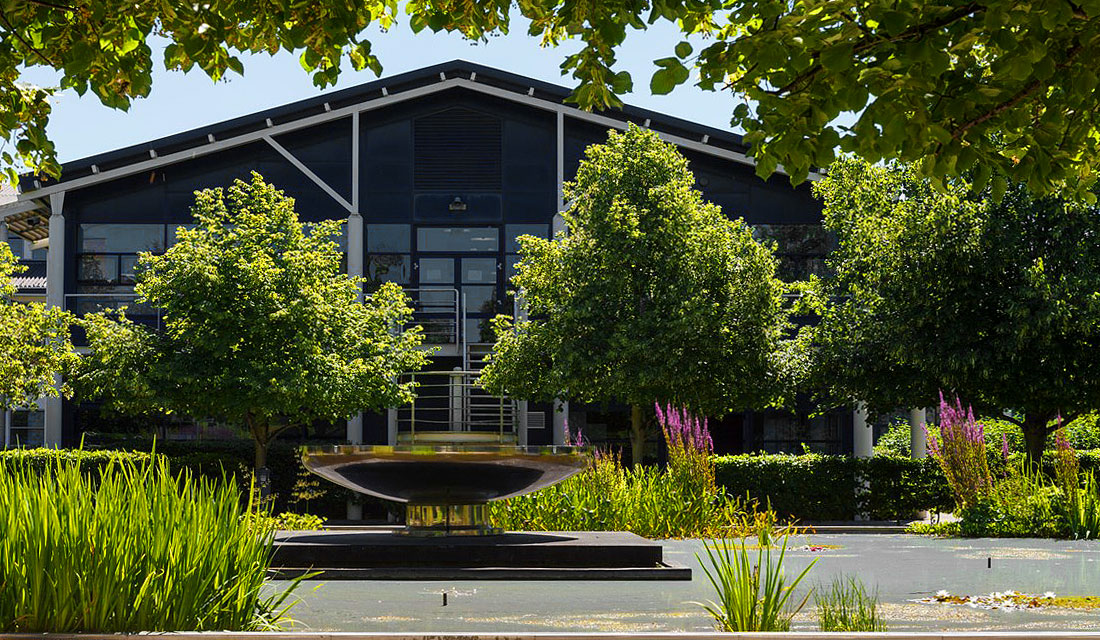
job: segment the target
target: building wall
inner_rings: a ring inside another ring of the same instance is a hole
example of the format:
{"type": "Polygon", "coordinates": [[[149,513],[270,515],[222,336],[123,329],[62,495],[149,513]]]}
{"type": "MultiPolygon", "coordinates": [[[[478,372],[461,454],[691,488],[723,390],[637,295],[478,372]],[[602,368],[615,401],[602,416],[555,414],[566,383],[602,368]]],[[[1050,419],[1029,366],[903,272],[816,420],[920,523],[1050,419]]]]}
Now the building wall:
{"type": "MultiPolygon", "coordinates": [[[[438,305],[446,288],[458,288],[470,302],[466,319],[457,321],[472,343],[488,339],[487,320],[498,312],[512,312],[506,282],[518,257],[517,234],[548,235],[557,210],[557,119],[555,113],[455,88],[447,92],[364,113],[359,120],[359,207],[365,226],[365,275],[370,282],[395,281],[409,288],[422,309],[438,305]]],[[[270,145],[261,141],[66,193],[65,292],[69,308],[79,312],[130,302],[137,251],[162,251],[172,243],[176,226],[189,223],[194,190],[227,185],[256,171],[293,197],[302,221],[348,218],[348,209],[270,145]]],[[[784,264],[784,274],[792,278],[821,270],[829,242],[820,227],[820,207],[805,184],[793,189],[783,175],[762,182],[747,165],[685,150],[701,192],[732,217],[743,217],[764,238],[776,241],[784,264]]],[[[276,141],[348,203],[354,200],[352,116],[275,137],[276,141]]],[[[586,146],[606,140],[606,128],[565,117],[563,135],[564,179],[573,178],[586,146]]],[[[750,450],[764,441],[769,448],[788,449],[797,444],[768,437],[762,418],[748,413],[728,419],[742,437],[728,440],[731,450],[750,450]]],[[[453,313],[431,313],[425,329],[444,345],[456,342],[453,313]]],[[[366,438],[380,439],[386,433],[383,416],[368,416],[363,427],[366,438]]],[[[589,411],[606,426],[615,421],[594,408],[572,407],[570,421],[585,423],[589,411]]],[[[549,442],[551,415],[547,406],[532,405],[531,410],[545,412],[546,429],[531,433],[531,443],[549,442]]],[[[82,428],[77,411],[65,411],[65,437],[74,439],[82,428]]],[[[132,314],[156,323],[154,312],[133,307],[132,314]]],[[[439,366],[449,368],[462,361],[440,360],[439,366]]]]}

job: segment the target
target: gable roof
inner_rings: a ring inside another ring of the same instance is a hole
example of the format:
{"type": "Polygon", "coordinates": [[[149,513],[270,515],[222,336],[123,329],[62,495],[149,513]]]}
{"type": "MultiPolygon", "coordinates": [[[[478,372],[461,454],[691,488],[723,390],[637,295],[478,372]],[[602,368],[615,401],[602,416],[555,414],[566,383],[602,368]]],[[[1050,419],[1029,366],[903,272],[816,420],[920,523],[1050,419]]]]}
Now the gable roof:
{"type": "Polygon", "coordinates": [[[413,97],[459,85],[520,102],[565,110],[567,115],[612,126],[625,127],[627,122],[637,122],[669,137],[696,142],[704,153],[711,152],[748,164],[753,164],[740,135],[649,110],[627,105],[621,109],[586,112],[565,103],[572,89],[462,60],[448,62],[384,78],[142,143],[64,163],[60,180],[28,175],[21,181],[23,194],[36,197],[63,190],[66,183],[74,183],[73,188],[98,180],[85,180],[120,168],[191,150],[200,154],[211,151],[210,145],[240,138],[249,134],[300,123],[305,126],[322,116],[360,105],[368,108],[373,104],[406,95],[413,97]]]}

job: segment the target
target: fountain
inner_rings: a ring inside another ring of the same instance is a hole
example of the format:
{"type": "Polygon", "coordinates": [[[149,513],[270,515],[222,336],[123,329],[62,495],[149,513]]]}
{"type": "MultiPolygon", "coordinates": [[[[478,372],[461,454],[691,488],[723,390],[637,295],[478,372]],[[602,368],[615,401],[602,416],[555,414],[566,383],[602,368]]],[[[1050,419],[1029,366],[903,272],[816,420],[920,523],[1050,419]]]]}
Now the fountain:
{"type": "Polygon", "coordinates": [[[406,533],[413,535],[493,535],[503,533],[489,525],[487,503],[535,491],[558,483],[581,470],[588,462],[588,448],[576,446],[520,446],[493,432],[427,432],[395,445],[342,445],[305,448],[301,455],[306,469],[337,484],[361,493],[406,504],[406,533]]]}
{"type": "Polygon", "coordinates": [[[665,564],[661,545],[627,532],[505,532],[490,525],[488,503],[550,487],[585,468],[591,458],[588,446],[520,445],[505,399],[486,395],[465,372],[447,372],[448,381],[440,385],[419,384],[417,396],[390,445],[339,445],[304,447],[301,453],[304,466],[312,472],[350,490],[405,504],[406,522],[404,528],[357,526],[314,531],[278,532],[275,541],[275,576],[287,577],[321,569],[324,579],[448,580],[487,579],[531,580],[537,579],[690,580],[691,569],[665,564]]]}

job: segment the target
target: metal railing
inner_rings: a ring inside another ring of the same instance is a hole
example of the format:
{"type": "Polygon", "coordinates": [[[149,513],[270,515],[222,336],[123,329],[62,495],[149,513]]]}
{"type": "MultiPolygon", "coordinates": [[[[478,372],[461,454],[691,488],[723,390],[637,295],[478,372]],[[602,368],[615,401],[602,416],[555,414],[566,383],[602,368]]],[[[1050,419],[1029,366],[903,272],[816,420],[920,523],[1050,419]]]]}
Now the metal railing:
{"type": "Polygon", "coordinates": [[[402,380],[416,382],[415,397],[412,402],[397,409],[397,429],[399,434],[406,434],[414,440],[418,432],[466,432],[497,433],[502,441],[513,436],[516,431],[517,406],[514,400],[489,393],[476,382],[480,372],[474,371],[430,371],[406,374],[402,380]]]}

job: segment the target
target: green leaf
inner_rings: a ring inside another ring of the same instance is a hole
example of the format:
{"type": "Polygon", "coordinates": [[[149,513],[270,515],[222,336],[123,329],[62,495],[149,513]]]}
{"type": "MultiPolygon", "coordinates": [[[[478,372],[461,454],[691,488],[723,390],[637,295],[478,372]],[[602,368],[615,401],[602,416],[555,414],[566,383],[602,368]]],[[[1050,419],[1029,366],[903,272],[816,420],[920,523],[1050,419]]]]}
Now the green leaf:
{"type": "Polygon", "coordinates": [[[693,51],[693,47],[688,41],[682,41],[676,45],[675,50],[675,55],[680,58],[684,59],[691,55],[693,51]]]}

